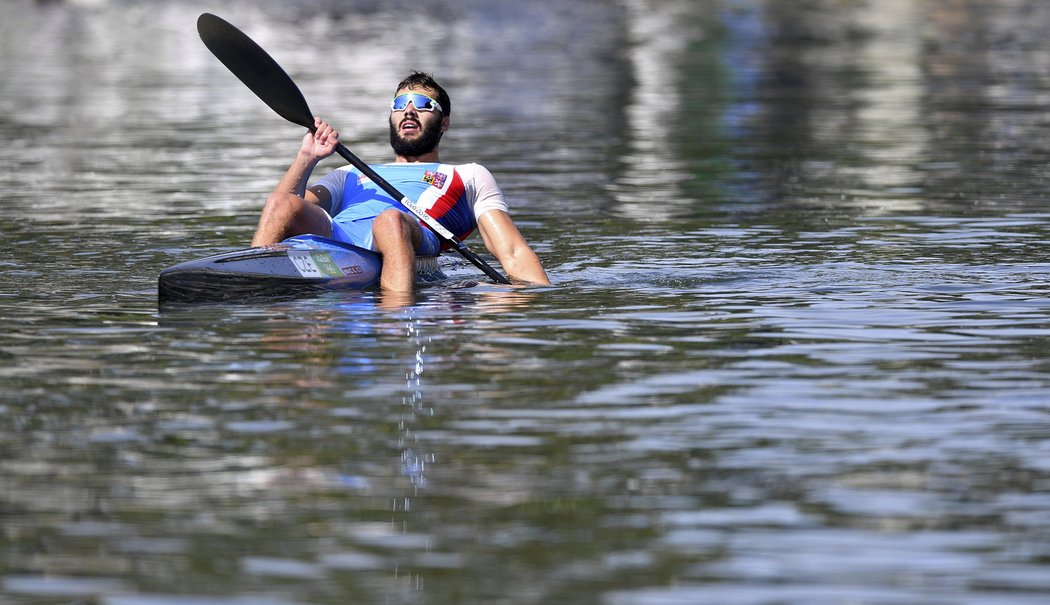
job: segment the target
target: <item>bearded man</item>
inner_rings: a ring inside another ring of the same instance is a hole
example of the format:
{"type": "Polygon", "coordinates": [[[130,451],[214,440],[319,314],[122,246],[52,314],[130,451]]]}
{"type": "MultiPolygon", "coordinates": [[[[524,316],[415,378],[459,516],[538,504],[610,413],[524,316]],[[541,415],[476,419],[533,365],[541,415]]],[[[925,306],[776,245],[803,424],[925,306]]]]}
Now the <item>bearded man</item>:
{"type": "MultiPolygon", "coordinates": [[[[511,220],[506,202],[490,171],[477,164],[444,164],[439,162],[439,142],[450,126],[451,102],[445,90],[428,74],[416,71],[399,83],[390,107],[390,140],[395,156],[395,162],[369,166],[461,240],[479,230],[486,248],[495,256],[512,279],[535,284],[550,284],[540,261],[511,220]]],[[[315,130],[305,135],[295,159],[266,201],[252,244],[262,247],[296,235],[316,234],[373,250],[383,256],[380,285],[383,290],[406,292],[415,289],[415,256],[437,256],[443,244],[435,233],[357,169],[347,165],[333,171],[308,188],[308,181],[316,164],[336,151],[339,133],[321,118],[315,118],[315,130]]]]}

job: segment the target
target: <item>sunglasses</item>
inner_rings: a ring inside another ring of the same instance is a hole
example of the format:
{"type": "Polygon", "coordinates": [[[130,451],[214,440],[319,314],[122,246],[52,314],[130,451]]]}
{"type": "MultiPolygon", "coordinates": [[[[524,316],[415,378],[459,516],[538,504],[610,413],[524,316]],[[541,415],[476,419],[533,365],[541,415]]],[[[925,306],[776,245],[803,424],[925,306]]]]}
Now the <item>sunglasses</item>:
{"type": "Polygon", "coordinates": [[[419,93],[410,92],[397,95],[392,101],[391,106],[391,111],[402,111],[406,109],[409,102],[419,111],[438,111],[443,113],[443,109],[437,101],[426,95],[419,93]]]}

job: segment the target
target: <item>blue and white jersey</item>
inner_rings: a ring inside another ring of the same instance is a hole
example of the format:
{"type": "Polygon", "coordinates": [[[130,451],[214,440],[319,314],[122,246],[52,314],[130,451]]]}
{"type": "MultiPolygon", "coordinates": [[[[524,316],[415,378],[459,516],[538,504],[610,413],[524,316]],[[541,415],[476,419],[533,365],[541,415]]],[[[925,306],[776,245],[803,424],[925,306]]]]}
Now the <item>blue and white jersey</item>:
{"type": "MultiPolygon", "coordinates": [[[[503,195],[490,172],[478,164],[455,165],[434,163],[394,163],[371,166],[378,174],[429,214],[461,240],[470,235],[478,226],[478,218],[489,210],[509,211],[503,195]]],[[[331,214],[334,223],[347,225],[372,219],[384,210],[392,207],[405,212],[410,211],[385,192],[369,178],[351,166],[345,166],[331,172],[316,183],[328,190],[332,198],[331,214]]],[[[349,242],[368,247],[371,242],[349,242]]]]}

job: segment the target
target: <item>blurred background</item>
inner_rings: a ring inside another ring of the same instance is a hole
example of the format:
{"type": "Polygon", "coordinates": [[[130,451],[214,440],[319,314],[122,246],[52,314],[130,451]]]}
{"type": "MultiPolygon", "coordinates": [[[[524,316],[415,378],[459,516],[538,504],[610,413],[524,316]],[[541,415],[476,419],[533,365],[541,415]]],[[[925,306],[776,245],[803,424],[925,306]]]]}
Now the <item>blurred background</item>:
{"type": "Polygon", "coordinates": [[[1036,604],[1050,596],[1050,402],[1047,174],[1050,4],[1034,0],[536,0],[228,0],[6,0],[0,4],[0,575],[0,602],[15,604],[185,605],[255,603],[592,603],[604,605],[759,604],[1036,604]],[[357,156],[386,162],[388,99],[407,71],[428,70],[450,91],[454,109],[442,159],[485,164],[501,184],[517,224],[544,261],[554,288],[499,288],[454,258],[443,261],[453,279],[398,307],[377,292],[327,294],[298,301],[157,309],[156,275],[176,262],[248,246],[264,199],[294,156],[303,130],[277,117],[207,52],[194,29],[202,11],[229,19],[271,53],[357,156]]]}

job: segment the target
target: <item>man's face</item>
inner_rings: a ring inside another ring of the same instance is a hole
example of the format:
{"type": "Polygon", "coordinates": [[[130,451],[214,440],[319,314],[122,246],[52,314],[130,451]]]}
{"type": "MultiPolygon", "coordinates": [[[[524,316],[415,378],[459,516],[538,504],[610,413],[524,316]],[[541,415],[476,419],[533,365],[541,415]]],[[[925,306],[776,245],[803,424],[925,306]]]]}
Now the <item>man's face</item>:
{"type": "MultiPolygon", "coordinates": [[[[395,152],[400,156],[411,157],[417,157],[435,150],[447,125],[447,121],[441,111],[430,111],[420,110],[410,103],[402,110],[392,110],[390,117],[390,140],[395,152]]],[[[399,90],[396,96],[406,92],[417,92],[435,98],[436,93],[425,88],[408,88],[399,90]]]]}

